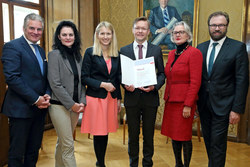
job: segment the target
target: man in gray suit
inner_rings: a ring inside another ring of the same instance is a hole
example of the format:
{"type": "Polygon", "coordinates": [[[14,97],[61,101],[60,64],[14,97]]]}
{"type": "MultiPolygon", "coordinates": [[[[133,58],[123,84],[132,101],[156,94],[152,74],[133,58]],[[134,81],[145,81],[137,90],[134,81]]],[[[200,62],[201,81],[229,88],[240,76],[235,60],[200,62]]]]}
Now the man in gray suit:
{"type": "MultiPolygon", "coordinates": [[[[168,29],[166,27],[172,18],[174,17],[179,21],[181,21],[182,20],[175,7],[171,6],[168,6],[168,4],[169,0],[159,0],[159,2],[160,6],[153,8],[150,12],[149,18],[150,24],[150,30],[153,36],[153,39],[159,34],[163,32],[163,33],[167,33],[168,29]]],[[[159,44],[167,45],[168,49],[172,50],[173,49],[175,48],[174,42],[173,44],[170,39],[170,35],[168,34],[163,41],[159,44]]]]}
{"type": "Polygon", "coordinates": [[[242,42],[231,39],[226,36],[228,24],[229,24],[229,17],[227,13],[219,11],[211,14],[208,19],[209,32],[211,39],[197,46],[203,54],[203,61],[202,82],[199,94],[198,108],[200,116],[203,135],[205,142],[209,163],[208,167],[224,167],[225,165],[227,142],[227,135],[229,123],[234,124],[238,123],[240,119],[240,114],[244,113],[249,83],[249,62],[246,50],[246,45],[242,42]]]}

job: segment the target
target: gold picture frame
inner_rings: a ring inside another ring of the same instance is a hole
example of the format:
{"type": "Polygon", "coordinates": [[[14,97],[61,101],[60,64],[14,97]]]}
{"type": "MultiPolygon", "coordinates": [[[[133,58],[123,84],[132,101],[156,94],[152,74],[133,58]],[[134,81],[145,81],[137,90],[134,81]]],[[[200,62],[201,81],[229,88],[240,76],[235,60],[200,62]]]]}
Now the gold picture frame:
{"type": "MultiPolygon", "coordinates": [[[[193,36],[192,46],[196,47],[197,45],[198,25],[199,7],[199,0],[187,1],[188,0],[174,0],[176,1],[169,0],[169,4],[170,6],[174,6],[180,14],[182,20],[187,21],[182,17],[184,16],[183,13],[187,11],[187,12],[191,13],[191,16],[189,17],[193,18],[188,23],[190,26],[192,30],[193,36]],[[190,9],[185,10],[185,6],[187,6],[189,5],[185,5],[185,3],[190,3],[189,6],[189,8],[193,8],[192,12],[190,9]],[[178,1],[180,5],[181,3],[181,5],[179,8],[176,4],[178,1]],[[181,2],[183,1],[183,3],[181,2]],[[172,5],[171,3],[172,1],[172,5]],[[173,5],[174,4],[176,5],[173,5]]],[[[148,17],[150,12],[149,10],[154,8],[155,6],[156,8],[156,4],[159,6],[158,0],[138,0],[138,16],[144,16],[148,17]],[[151,5],[147,5],[150,4],[151,2],[151,5]],[[150,8],[151,7],[153,8],[150,8]]],[[[164,55],[168,55],[168,54],[170,50],[166,49],[162,48],[163,54],[164,55]]]]}

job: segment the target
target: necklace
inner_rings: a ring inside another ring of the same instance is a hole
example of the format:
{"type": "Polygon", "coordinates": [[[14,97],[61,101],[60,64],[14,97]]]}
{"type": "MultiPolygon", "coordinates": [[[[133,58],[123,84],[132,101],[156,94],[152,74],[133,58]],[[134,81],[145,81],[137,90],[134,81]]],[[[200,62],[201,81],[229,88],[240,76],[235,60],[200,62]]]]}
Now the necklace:
{"type": "Polygon", "coordinates": [[[188,45],[179,53],[178,54],[176,49],[175,54],[175,55],[179,56],[186,50],[188,50],[186,49],[190,46],[188,45]]]}

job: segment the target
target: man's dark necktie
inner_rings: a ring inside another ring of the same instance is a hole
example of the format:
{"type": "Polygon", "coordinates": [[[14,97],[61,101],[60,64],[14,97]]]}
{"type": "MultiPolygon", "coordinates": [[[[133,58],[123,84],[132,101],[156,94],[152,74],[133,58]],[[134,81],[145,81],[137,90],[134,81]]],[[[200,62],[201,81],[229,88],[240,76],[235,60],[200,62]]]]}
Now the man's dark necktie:
{"type": "Polygon", "coordinates": [[[34,48],[35,49],[35,53],[37,60],[38,60],[41,72],[43,75],[43,60],[40,54],[37,44],[31,44],[34,48]]]}
{"type": "Polygon", "coordinates": [[[208,66],[208,76],[210,76],[212,69],[214,61],[215,52],[215,48],[218,43],[213,43],[213,47],[210,55],[208,66]]]}
{"type": "Polygon", "coordinates": [[[139,57],[137,58],[142,59],[143,58],[143,54],[142,49],[143,45],[138,45],[139,50],[138,55],[139,57]]]}

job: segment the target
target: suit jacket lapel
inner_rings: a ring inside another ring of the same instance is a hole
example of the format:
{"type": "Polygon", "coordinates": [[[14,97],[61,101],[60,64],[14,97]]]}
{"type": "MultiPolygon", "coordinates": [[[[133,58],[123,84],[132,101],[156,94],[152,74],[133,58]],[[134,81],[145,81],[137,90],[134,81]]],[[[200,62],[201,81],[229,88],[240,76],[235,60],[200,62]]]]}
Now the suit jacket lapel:
{"type": "Polygon", "coordinates": [[[105,60],[103,56],[97,56],[101,65],[103,70],[102,71],[106,74],[108,75],[109,74],[108,71],[107,65],[105,60]]]}
{"type": "MultiPolygon", "coordinates": [[[[65,65],[72,74],[73,72],[72,68],[68,59],[65,59],[61,57],[65,65]]],[[[81,61],[80,63],[75,60],[78,73],[79,74],[81,74],[81,61]]]]}
{"type": "Polygon", "coordinates": [[[128,55],[127,55],[130,59],[135,60],[136,60],[135,54],[134,53],[133,44],[134,43],[130,44],[128,50],[129,48],[129,53],[132,53],[128,55]]]}
{"type": "Polygon", "coordinates": [[[79,77],[79,81],[81,81],[81,67],[82,61],[78,62],[76,60],[76,64],[79,77]]]}
{"type": "MultiPolygon", "coordinates": [[[[26,50],[30,56],[34,61],[36,64],[37,69],[39,69],[41,75],[42,75],[39,63],[34,52],[33,51],[23,36],[21,38],[22,42],[21,40],[24,50],[26,50]]],[[[39,50],[41,55],[42,55],[41,51],[39,50]]]]}
{"type": "MultiPolygon", "coordinates": [[[[169,6],[167,6],[167,8],[170,21],[173,16],[172,15],[172,14],[171,10],[169,6]]],[[[177,18],[176,17],[176,19],[177,19],[177,18]]]]}
{"type": "MultiPolygon", "coordinates": [[[[164,23],[163,14],[161,7],[159,5],[158,11],[156,12],[158,12],[157,16],[159,17],[159,21],[160,21],[162,27],[164,27],[164,23]]],[[[168,10],[169,10],[169,9],[168,8],[168,10]]]]}
{"type": "Polygon", "coordinates": [[[207,77],[208,77],[207,64],[207,53],[210,41],[207,41],[204,45],[202,49],[201,47],[202,56],[203,54],[203,70],[202,70],[204,74],[203,75],[207,77]]]}
{"type": "Polygon", "coordinates": [[[23,36],[21,37],[22,41],[22,44],[24,48],[24,50],[28,52],[29,56],[30,54],[33,59],[37,64],[39,66],[38,60],[37,60],[36,56],[31,48],[23,36]]]}
{"type": "Polygon", "coordinates": [[[66,58],[67,59],[62,58],[65,65],[69,70],[72,74],[73,73],[72,68],[70,64],[68,59],[66,58]]]}
{"type": "Polygon", "coordinates": [[[38,45],[38,48],[40,53],[42,57],[43,63],[45,61],[46,57],[43,53],[45,53],[41,50],[43,49],[38,45]]]}
{"type": "MultiPolygon", "coordinates": [[[[81,63],[83,62],[79,61],[81,62],[76,62],[77,70],[78,70],[78,74],[82,74],[81,73],[81,63]]],[[[81,75],[79,75],[79,76],[80,76],[81,75]]]]}
{"type": "Polygon", "coordinates": [[[155,55],[151,55],[152,48],[151,50],[152,46],[152,44],[148,43],[148,46],[146,54],[146,58],[153,56],[155,55]]]}
{"type": "Polygon", "coordinates": [[[112,63],[110,74],[110,76],[112,72],[113,74],[114,70],[117,70],[114,68],[116,63],[117,63],[117,59],[119,58],[115,57],[111,57],[111,65],[112,63]]]}
{"type": "Polygon", "coordinates": [[[42,48],[38,45],[38,48],[43,61],[43,72],[44,76],[47,76],[47,60],[44,52],[42,48]]]}

